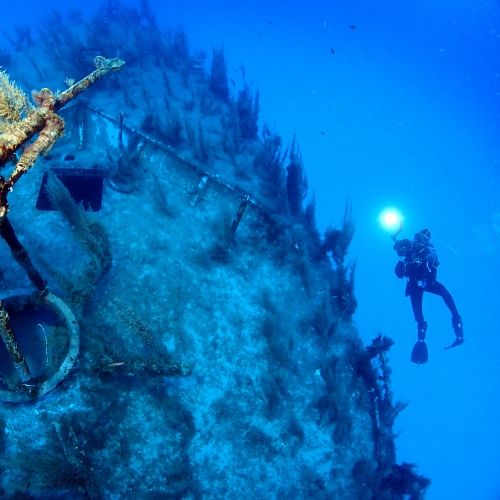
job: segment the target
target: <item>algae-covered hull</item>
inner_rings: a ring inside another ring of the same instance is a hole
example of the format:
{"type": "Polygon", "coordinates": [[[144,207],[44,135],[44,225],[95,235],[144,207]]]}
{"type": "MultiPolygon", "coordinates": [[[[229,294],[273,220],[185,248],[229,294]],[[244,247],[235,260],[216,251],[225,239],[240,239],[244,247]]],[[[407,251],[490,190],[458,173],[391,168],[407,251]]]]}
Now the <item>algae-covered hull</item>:
{"type": "MultiPolygon", "coordinates": [[[[80,329],[80,354],[73,370],[57,388],[28,404],[1,405],[0,484],[7,494],[21,493],[35,497],[174,498],[360,498],[382,497],[390,492],[395,457],[391,429],[395,414],[388,386],[381,386],[371,359],[385,360],[385,347],[367,354],[351,321],[355,303],[352,286],[352,269],[344,259],[353,229],[348,210],[341,227],[322,239],[315,227],[313,211],[302,206],[304,182],[300,154],[293,144],[287,154],[278,135],[255,132],[258,100],[246,88],[234,99],[212,81],[217,75],[205,73],[200,53],[190,54],[184,33],[160,31],[150,12],[123,8],[120,16],[110,8],[110,2],[91,21],[54,19],[43,26],[41,40],[22,48],[8,69],[18,82],[27,86],[46,78],[54,88],[66,77],[85,73],[80,55],[103,47],[120,52],[128,65],[86,92],[86,98],[59,111],[65,122],[65,136],[37,163],[9,195],[10,220],[47,283],[75,311],[80,329]],[[55,169],[94,170],[102,175],[102,199],[95,213],[77,204],[55,169]],[[38,210],[35,205],[41,184],[50,203],[50,210],[38,210]]],[[[30,283],[2,246],[2,287],[30,283]]],[[[378,363],[387,384],[388,369],[378,363]]]]}

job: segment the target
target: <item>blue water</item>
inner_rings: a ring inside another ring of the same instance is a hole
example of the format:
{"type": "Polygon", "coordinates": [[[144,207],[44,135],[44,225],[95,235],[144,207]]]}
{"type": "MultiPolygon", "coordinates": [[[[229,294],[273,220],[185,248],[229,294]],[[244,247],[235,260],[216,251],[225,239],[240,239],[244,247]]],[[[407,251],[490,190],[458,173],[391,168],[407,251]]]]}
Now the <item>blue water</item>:
{"type": "MultiPolygon", "coordinates": [[[[350,256],[357,261],[356,288],[359,304],[355,320],[366,343],[380,331],[396,340],[390,356],[395,397],[410,403],[396,422],[398,461],[416,462],[419,472],[432,478],[428,499],[500,499],[500,427],[497,420],[500,413],[500,346],[497,281],[499,276],[500,234],[499,180],[500,152],[500,3],[486,0],[452,0],[362,1],[199,1],[162,2],[158,0],[149,2],[163,24],[184,26],[192,48],[204,48],[210,55],[212,47],[224,44],[230,78],[241,83],[243,65],[247,83],[260,90],[262,123],[267,123],[288,141],[296,133],[309,179],[310,192],[316,195],[318,223],[322,228],[340,221],[346,201],[351,200],[357,229],[350,256]],[[387,205],[397,206],[405,216],[405,238],[424,227],[431,228],[441,263],[438,277],[452,292],[464,320],[466,344],[451,352],[442,349],[453,340],[449,314],[438,297],[424,297],[430,356],[428,365],[414,366],[408,359],[417,332],[402,283],[392,274],[396,259],[389,236],[377,225],[378,213],[387,205]]],[[[4,21],[37,22],[44,11],[59,7],[59,2],[38,1],[36,10],[30,0],[11,5],[4,21]]],[[[80,2],[68,1],[63,8],[81,7],[80,2]]],[[[100,3],[87,1],[89,11],[100,3]]]]}

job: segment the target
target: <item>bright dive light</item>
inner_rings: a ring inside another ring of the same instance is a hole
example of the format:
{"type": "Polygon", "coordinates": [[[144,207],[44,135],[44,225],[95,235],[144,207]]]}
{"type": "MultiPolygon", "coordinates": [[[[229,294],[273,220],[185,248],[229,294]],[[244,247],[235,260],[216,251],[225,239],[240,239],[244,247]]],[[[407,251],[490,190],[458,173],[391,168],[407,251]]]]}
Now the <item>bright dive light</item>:
{"type": "Polygon", "coordinates": [[[403,218],[401,214],[397,209],[391,208],[386,208],[380,213],[379,217],[379,221],[382,227],[386,230],[392,232],[400,230],[402,226],[403,218]]]}

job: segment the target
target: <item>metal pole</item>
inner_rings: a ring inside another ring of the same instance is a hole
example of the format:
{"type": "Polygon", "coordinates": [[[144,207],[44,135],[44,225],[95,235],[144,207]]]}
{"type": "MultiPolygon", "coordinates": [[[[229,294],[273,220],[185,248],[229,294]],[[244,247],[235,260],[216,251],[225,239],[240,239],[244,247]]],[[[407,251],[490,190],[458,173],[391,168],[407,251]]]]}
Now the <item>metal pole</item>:
{"type": "Polygon", "coordinates": [[[14,258],[24,269],[33,284],[42,294],[46,294],[47,292],[46,282],[32,263],[30,258],[25,249],[18,239],[12,226],[7,216],[2,217],[4,218],[0,218],[0,235],[5,241],[11,250],[14,258]]]}
{"type": "Polygon", "coordinates": [[[232,222],[232,224],[226,240],[226,248],[228,248],[232,241],[236,231],[242,218],[250,199],[249,195],[245,195],[232,222]]]}
{"type": "Polygon", "coordinates": [[[23,383],[28,382],[32,377],[25,359],[20,351],[13,331],[10,325],[10,321],[9,316],[1,301],[0,302],[0,336],[5,344],[15,368],[23,383]]]}

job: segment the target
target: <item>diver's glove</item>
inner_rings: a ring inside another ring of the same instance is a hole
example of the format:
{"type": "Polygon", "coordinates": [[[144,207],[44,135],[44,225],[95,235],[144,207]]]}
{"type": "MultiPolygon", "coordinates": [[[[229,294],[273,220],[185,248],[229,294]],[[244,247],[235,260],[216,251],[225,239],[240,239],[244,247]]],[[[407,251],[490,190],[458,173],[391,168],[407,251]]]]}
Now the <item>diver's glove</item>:
{"type": "Polygon", "coordinates": [[[400,279],[404,278],[406,275],[406,266],[404,262],[400,260],[396,265],[394,270],[397,277],[400,279]]]}

